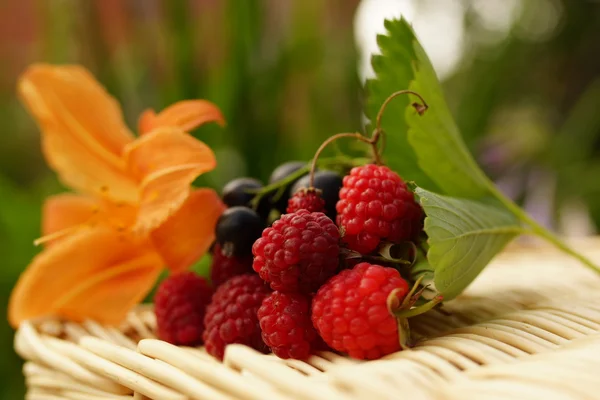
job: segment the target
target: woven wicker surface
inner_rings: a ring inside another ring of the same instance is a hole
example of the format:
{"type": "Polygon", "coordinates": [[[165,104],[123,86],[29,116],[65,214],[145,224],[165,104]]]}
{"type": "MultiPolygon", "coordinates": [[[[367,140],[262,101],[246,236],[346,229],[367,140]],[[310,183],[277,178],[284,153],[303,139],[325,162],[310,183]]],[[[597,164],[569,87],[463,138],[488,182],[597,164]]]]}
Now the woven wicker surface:
{"type": "MultiPolygon", "coordinates": [[[[397,353],[378,361],[360,362],[331,353],[322,353],[305,362],[279,359],[271,355],[262,355],[244,346],[232,345],[227,348],[224,364],[217,362],[201,349],[179,348],[155,339],[154,332],[155,322],[151,307],[141,307],[131,314],[121,329],[103,327],[91,321],[80,324],[48,320],[23,324],[15,336],[15,348],[27,362],[24,367],[29,399],[73,399],[88,400],[111,399],[273,399],[460,399],[600,399],[600,278],[572,260],[548,248],[512,246],[493,263],[462,296],[447,304],[448,316],[435,311],[411,320],[411,328],[421,339],[414,349],[397,353]]],[[[600,263],[600,240],[588,240],[575,244],[582,251],[600,263]]]]}

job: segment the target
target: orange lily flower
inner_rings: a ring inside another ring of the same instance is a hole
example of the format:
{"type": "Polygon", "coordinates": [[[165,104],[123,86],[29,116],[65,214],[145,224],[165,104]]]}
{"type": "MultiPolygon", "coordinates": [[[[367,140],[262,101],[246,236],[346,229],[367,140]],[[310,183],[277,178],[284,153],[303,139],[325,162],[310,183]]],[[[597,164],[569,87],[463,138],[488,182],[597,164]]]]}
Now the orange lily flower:
{"type": "Polygon", "coordinates": [[[185,132],[208,122],[225,123],[215,104],[201,100],[179,102],[156,114],[148,109],[139,119],[140,136],[136,138],[125,125],[118,105],[88,71],[78,66],[34,65],[25,72],[19,83],[19,93],[30,112],[37,120],[42,133],[42,149],[48,163],[56,172],[63,183],[78,192],[61,194],[48,198],[43,208],[42,225],[44,250],[34,258],[19,280],[12,293],[9,306],[9,321],[14,326],[27,319],[48,315],[63,317],[78,321],[88,318],[107,324],[117,324],[151,289],[165,266],[172,272],[184,271],[208,249],[214,238],[214,226],[224,207],[217,194],[211,189],[192,189],[191,184],[200,174],[212,170],[217,163],[210,147],[185,132]]]}

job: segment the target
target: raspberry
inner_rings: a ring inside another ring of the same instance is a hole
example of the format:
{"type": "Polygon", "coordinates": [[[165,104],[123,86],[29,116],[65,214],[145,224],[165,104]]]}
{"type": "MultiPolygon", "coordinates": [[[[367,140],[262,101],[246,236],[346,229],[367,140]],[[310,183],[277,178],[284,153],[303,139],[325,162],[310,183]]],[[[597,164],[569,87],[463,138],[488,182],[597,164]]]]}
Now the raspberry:
{"type": "Polygon", "coordinates": [[[274,354],[284,359],[291,358],[302,360],[308,358],[312,351],[322,348],[321,340],[312,324],[310,313],[310,299],[302,294],[294,293],[284,293],[276,291],[266,297],[258,311],[258,317],[264,341],[274,354]]]}
{"type": "Polygon", "coordinates": [[[246,274],[233,277],[218,288],[214,294],[206,312],[204,322],[206,326],[203,337],[205,342],[206,351],[210,354],[219,359],[223,358],[226,345],[234,343],[244,344],[265,353],[268,349],[261,337],[261,330],[258,322],[257,311],[263,300],[271,292],[264,283],[256,274],[246,274]]]}
{"type": "MultiPolygon", "coordinates": [[[[320,171],[316,171],[313,178],[312,187],[320,191],[319,194],[325,203],[325,209],[324,213],[334,221],[336,220],[336,205],[339,198],[339,192],[343,185],[341,176],[333,171],[322,170],[320,171]]],[[[311,180],[310,175],[305,175],[296,182],[290,191],[294,193],[303,188],[309,188],[311,185],[311,180]]]]}
{"type": "Polygon", "coordinates": [[[381,240],[385,240],[396,243],[417,238],[418,234],[422,230],[423,212],[404,182],[398,175],[387,167],[370,164],[353,168],[349,174],[343,178],[343,186],[340,192],[340,199],[336,206],[338,214],[337,223],[344,231],[343,240],[350,249],[366,254],[376,250],[381,240]]]}
{"type": "Polygon", "coordinates": [[[253,272],[252,267],[252,263],[253,261],[252,256],[247,256],[239,257],[233,256],[229,257],[224,254],[220,245],[216,244],[213,250],[213,257],[211,267],[211,282],[214,287],[218,287],[226,281],[234,276],[240,275],[253,272]]]}
{"type": "Polygon", "coordinates": [[[312,308],[312,321],[319,334],[329,346],[338,351],[348,353],[351,357],[359,359],[376,359],[400,349],[396,318],[388,311],[387,298],[392,290],[399,289],[397,296],[400,301],[410,291],[407,282],[402,278],[397,270],[363,262],[357,265],[352,270],[343,270],[321,287],[313,299],[312,308]]]}
{"type": "Polygon", "coordinates": [[[176,345],[194,346],[202,343],[202,335],[204,328],[204,318],[207,305],[211,302],[212,291],[205,279],[192,272],[184,272],[169,277],[161,283],[154,298],[154,308],[157,321],[158,335],[160,339],[176,345]]]}
{"type": "Polygon", "coordinates": [[[288,202],[287,213],[292,213],[302,209],[305,209],[311,212],[324,212],[325,203],[316,190],[305,189],[301,189],[291,197],[288,202]]]}
{"type": "Polygon", "coordinates": [[[253,244],[253,252],[254,256],[253,269],[275,290],[293,292],[299,291],[307,293],[314,292],[330,277],[335,273],[338,267],[339,242],[339,234],[337,226],[325,214],[317,212],[313,213],[306,210],[300,210],[294,213],[285,214],[270,227],[264,230],[261,237],[253,244]]]}

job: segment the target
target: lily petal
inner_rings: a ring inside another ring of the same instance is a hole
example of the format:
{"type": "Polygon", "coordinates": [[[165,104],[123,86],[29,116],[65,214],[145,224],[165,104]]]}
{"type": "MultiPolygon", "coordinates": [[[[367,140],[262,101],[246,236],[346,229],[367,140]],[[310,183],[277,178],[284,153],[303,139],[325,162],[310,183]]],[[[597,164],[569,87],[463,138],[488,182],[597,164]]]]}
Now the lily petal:
{"type": "Polygon", "coordinates": [[[137,222],[134,228],[139,233],[146,233],[159,226],[178,210],[187,198],[190,192],[190,184],[202,173],[212,170],[216,165],[214,153],[207,145],[177,128],[171,127],[161,127],[141,137],[125,148],[124,156],[131,174],[140,180],[140,207],[137,222]]]}
{"type": "Polygon", "coordinates": [[[155,124],[156,116],[155,112],[151,109],[146,109],[142,113],[138,119],[138,131],[140,135],[150,132],[155,124]]]}
{"type": "Polygon", "coordinates": [[[222,126],[225,126],[225,120],[219,108],[214,104],[205,100],[185,100],[173,104],[156,115],[152,110],[146,110],[140,117],[138,124],[140,134],[145,134],[156,128],[169,126],[176,127],[188,132],[208,122],[215,122],[222,126]]]}
{"type": "Polygon", "coordinates": [[[100,206],[100,202],[94,198],[86,196],[68,193],[64,193],[59,195],[51,196],[45,201],[42,212],[42,233],[44,236],[53,234],[64,230],[70,228],[78,226],[87,222],[98,212],[100,206]]]}
{"type": "Polygon", "coordinates": [[[94,79],[88,71],[78,66],[54,66],[38,64],[31,67],[24,73],[19,82],[19,93],[31,113],[37,120],[42,132],[43,151],[49,164],[57,171],[62,181],[67,185],[82,192],[95,195],[102,194],[112,198],[133,203],[137,200],[137,189],[134,182],[126,173],[126,167],[121,157],[123,147],[133,141],[133,136],[124,124],[118,104],[94,79]]]}
{"type": "Polygon", "coordinates": [[[17,327],[22,321],[33,318],[47,316],[58,316],[78,321],[88,318],[107,324],[118,324],[135,305],[150,291],[162,268],[162,260],[147,242],[120,234],[106,227],[82,230],[47,248],[34,258],[32,262],[20,278],[11,295],[9,306],[9,320],[12,326],[17,327]]]}
{"type": "Polygon", "coordinates": [[[137,208],[124,203],[117,203],[103,199],[67,193],[49,197],[44,204],[42,215],[42,232],[43,236],[35,241],[36,244],[50,244],[82,229],[103,225],[122,232],[134,224],[137,216],[137,208]]]}
{"type": "Polygon", "coordinates": [[[150,236],[155,248],[165,261],[168,269],[172,272],[179,272],[187,269],[207,251],[214,240],[214,230],[217,220],[224,210],[225,206],[216,192],[210,189],[198,189],[193,191],[179,210],[164,223],[152,232],[150,236]]]}

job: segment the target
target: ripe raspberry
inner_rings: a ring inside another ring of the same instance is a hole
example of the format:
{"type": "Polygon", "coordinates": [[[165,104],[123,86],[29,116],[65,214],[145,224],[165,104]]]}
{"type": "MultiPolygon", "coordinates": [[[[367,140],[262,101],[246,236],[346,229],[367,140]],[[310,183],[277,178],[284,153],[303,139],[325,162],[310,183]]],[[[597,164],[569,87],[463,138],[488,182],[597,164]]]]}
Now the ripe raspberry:
{"type": "Polygon", "coordinates": [[[219,359],[223,358],[226,345],[234,343],[244,344],[265,353],[268,349],[261,337],[261,333],[257,315],[257,311],[263,300],[271,292],[264,283],[256,274],[246,274],[233,277],[218,288],[214,294],[206,312],[204,322],[206,326],[203,337],[205,342],[206,351],[210,354],[219,359]]]}
{"type": "Polygon", "coordinates": [[[300,210],[294,213],[285,214],[270,227],[264,230],[261,237],[254,243],[253,250],[254,257],[253,268],[275,290],[291,292],[301,291],[307,293],[315,291],[330,277],[335,273],[338,267],[339,239],[338,227],[323,213],[312,213],[306,210],[300,210]]]}
{"type": "Polygon", "coordinates": [[[264,299],[262,305],[258,311],[258,317],[264,341],[274,354],[284,359],[291,358],[302,360],[308,358],[312,351],[322,348],[321,340],[312,324],[310,313],[310,298],[299,293],[285,293],[276,291],[264,299]]]}
{"type": "Polygon", "coordinates": [[[408,283],[402,278],[397,270],[363,262],[357,265],[352,270],[343,270],[321,287],[313,299],[312,308],[312,321],[319,334],[329,346],[338,351],[348,353],[351,357],[359,359],[376,359],[400,349],[396,318],[388,311],[387,298],[391,291],[398,288],[398,299],[401,300],[409,291],[408,283]]]}
{"type": "Polygon", "coordinates": [[[213,257],[211,267],[211,282],[214,287],[218,287],[229,279],[235,276],[253,272],[252,267],[252,263],[253,261],[252,256],[247,256],[239,257],[233,256],[229,257],[224,254],[220,245],[216,244],[213,250],[213,257]]]}
{"type": "Polygon", "coordinates": [[[194,346],[202,343],[202,335],[204,328],[204,318],[207,306],[211,302],[212,291],[205,279],[192,272],[184,272],[169,277],[161,283],[154,298],[154,308],[157,320],[158,335],[160,339],[176,345],[194,346]]]}
{"type": "Polygon", "coordinates": [[[287,213],[292,213],[302,209],[305,209],[311,212],[324,212],[325,202],[316,190],[304,189],[300,189],[290,198],[288,202],[287,213]]]}
{"type": "Polygon", "coordinates": [[[388,167],[369,164],[353,168],[348,176],[344,177],[340,197],[336,207],[338,213],[337,222],[340,227],[344,229],[343,241],[347,243],[348,247],[363,254],[369,253],[375,250],[383,239],[395,243],[416,238],[422,229],[422,222],[423,212],[420,206],[415,202],[414,197],[398,174],[392,171],[388,167]]]}

